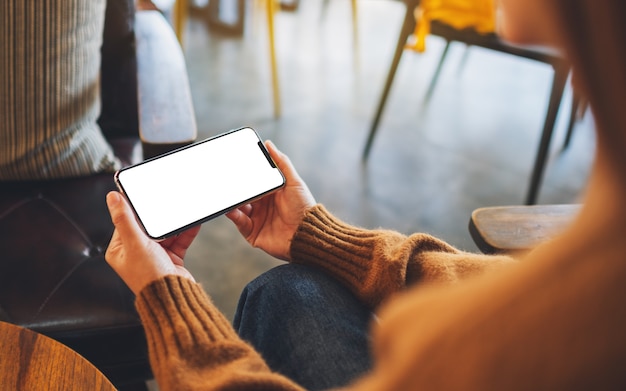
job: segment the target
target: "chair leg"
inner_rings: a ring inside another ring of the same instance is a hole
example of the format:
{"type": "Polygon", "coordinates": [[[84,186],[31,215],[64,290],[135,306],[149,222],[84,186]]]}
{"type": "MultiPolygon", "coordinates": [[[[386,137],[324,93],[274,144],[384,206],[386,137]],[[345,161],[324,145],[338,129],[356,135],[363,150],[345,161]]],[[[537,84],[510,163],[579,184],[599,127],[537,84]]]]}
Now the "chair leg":
{"type": "Polygon", "coordinates": [[[400,33],[392,62],[380,100],[368,137],[363,153],[362,157],[363,163],[367,160],[378,126],[393,80],[408,38],[415,28],[415,19],[413,13],[413,11],[419,0],[406,0],[406,12],[403,24],[400,33]]]}
{"type": "Polygon", "coordinates": [[[554,64],[554,76],[547,114],[543,129],[539,147],[531,177],[530,184],[526,199],[526,205],[532,205],[536,203],[539,187],[543,178],[544,171],[553,132],[564,88],[568,77],[569,67],[564,63],[554,64]]]}
{"type": "Polygon", "coordinates": [[[574,92],[573,96],[570,114],[567,131],[565,139],[562,148],[563,151],[567,149],[570,144],[574,126],[577,119],[577,113],[579,109],[579,105],[580,103],[578,98],[574,92]]]}
{"type": "Polygon", "coordinates": [[[444,62],[447,56],[450,47],[451,41],[447,41],[439,61],[438,65],[432,78],[424,98],[424,105],[429,102],[433,92],[438,80],[444,62]]]}
{"type": "Polygon", "coordinates": [[[173,20],[174,30],[180,45],[184,48],[184,31],[188,15],[188,0],[176,0],[174,5],[173,20]]]}
{"type": "Polygon", "coordinates": [[[351,0],[351,11],[352,17],[353,39],[353,43],[355,52],[358,52],[359,43],[358,30],[358,15],[357,0],[351,0]]]}
{"type": "Polygon", "coordinates": [[[275,119],[281,117],[281,108],[280,91],[276,55],[274,25],[274,16],[276,9],[275,0],[266,0],[267,8],[268,34],[271,66],[271,70],[273,93],[274,115],[275,119]]]}
{"type": "Polygon", "coordinates": [[[566,137],[562,149],[564,151],[569,147],[571,140],[575,123],[580,119],[581,119],[585,110],[585,107],[579,94],[578,95],[574,90],[572,100],[572,104],[568,126],[567,131],[566,137]]]}
{"type": "Polygon", "coordinates": [[[320,11],[320,23],[323,21],[327,13],[328,8],[329,4],[329,0],[323,0],[320,11]]]}

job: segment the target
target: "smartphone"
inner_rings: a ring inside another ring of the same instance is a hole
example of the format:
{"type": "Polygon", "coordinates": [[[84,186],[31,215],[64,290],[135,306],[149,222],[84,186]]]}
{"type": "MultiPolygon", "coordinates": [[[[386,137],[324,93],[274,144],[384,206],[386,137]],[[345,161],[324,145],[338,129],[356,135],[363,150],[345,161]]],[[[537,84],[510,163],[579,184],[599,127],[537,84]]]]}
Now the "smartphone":
{"type": "Polygon", "coordinates": [[[128,200],[140,224],[148,236],[156,240],[161,240],[216,217],[231,210],[260,198],[284,186],[285,182],[284,176],[275,164],[255,130],[249,127],[230,131],[122,169],[115,173],[114,179],[118,187],[128,200]]]}

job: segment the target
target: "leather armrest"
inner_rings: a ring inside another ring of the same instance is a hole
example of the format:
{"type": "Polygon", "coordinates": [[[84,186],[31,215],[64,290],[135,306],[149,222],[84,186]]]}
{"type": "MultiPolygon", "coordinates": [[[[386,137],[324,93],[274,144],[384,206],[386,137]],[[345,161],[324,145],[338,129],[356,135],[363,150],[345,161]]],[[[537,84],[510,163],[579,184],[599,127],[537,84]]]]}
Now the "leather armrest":
{"type": "Polygon", "coordinates": [[[160,12],[153,10],[140,10],[136,12],[135,21],[139,118],[139,131],[145,159],[194,142],[197,136],[197,129],[186,67],[183,53],[172,29],[160,12]]]}

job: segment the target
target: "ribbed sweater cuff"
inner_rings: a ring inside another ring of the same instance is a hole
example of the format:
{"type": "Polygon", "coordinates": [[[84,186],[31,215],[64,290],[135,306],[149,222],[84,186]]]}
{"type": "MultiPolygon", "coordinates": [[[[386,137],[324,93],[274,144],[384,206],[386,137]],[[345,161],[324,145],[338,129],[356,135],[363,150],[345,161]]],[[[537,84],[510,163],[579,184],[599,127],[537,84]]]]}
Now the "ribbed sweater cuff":
{"type": "Polygon", "coordinates": [[[202,350],[217,342],[230,339],[238,341],[238,336],[228,321],[212,303],[200,285],[184,277],[170,275],[153,282],[142,290],[139,294],[136,301],[136,307],[145,327],[150,348],[158,350],[163,349],[157,356],[166,358],[169,353],[190,352],[197,350],[202,350]]]}
{"type": "Polygon", "coordinates": [[[291,245],[291,262],[318,267],[343,282],[350,288],[365,302],[373,306],[377,304],[385,294],[400,289],[405,283],[406,260],[401,260],[397,265],[376,261],[386,258],[377,253],[383,247],[380,242],[400,240],[403,235],[390,231],[362,229],[345,223],[332,216],[322,205],[317,205],[307,211],[304,219],[293,238],[291,245]]]}
{"type": "Polygon", "coordinates": [[[359,276],[365,272],[373,251],[372,239],[373,235],[365,230],[360,230],[341,221],[332,216],[323,206],[318,204],[307,211],[303,220],[292,240],[291,247],[291,257],[293,263],[313,264],[337,269],[340,274],[359,276]]]}

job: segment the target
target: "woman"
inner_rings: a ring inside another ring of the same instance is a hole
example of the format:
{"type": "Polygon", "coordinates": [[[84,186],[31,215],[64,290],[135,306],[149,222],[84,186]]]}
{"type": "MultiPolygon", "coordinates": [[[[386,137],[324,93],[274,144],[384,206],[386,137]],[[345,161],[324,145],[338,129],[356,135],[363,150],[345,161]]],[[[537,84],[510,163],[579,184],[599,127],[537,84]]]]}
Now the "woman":
{"type": "MultiPolygon", "coordinates": [[[[625,389],[626,329],[626,244],[623,239],[626,231],[626,116],[620,106],[626,99],[626,30],[626,5],[612,0],[502,0],[502,36],[517,43],[548,44],[564,48],[573,65],[575,86],[588,98],[597,123],[597,152],[584,205],[576,221],[564,234],[527,254],[520,262],[461,252],[435,238],[420,233],[406,237],[390,231],[367,231],[340,222],[316,202],[287,159],[270,144],[270,151],[287,178],[287,186],[278,193],[228,214],[245,238],[253,245],[293,264],[303,264],[307,270],[292,273],[316,275],[318,269],[340,281],[356,299],[361,322],[373,308],[377,314],[372,333],[372,368],[367,359],[352,368],[350,376],[360,378],[347,387],[358,390],[442,389],[446,390],[585,389],[625,389]]],[[[107,260],[137,295],[137,307],[147,332],[152,367],[161,389],[300,389],[294,379],[310,389],[322,386],[306,382],[320,373],[297,379],[299,373],[310,373],[307,360],[298,362],[288,378],[273,371],[252,347],[245,343],[210,301],[184,268],[182,259],[198,228],[159,244],[146,239],[120,194],[112,193],[106,198],[116,229],[107,253],[107,260]]],[[[241,318],[247,318],[248,301],[257,302],[254,289],[244,294],[241,318]]],[[[350,379],[342,378],[326,386],[342,386],[350,379]]],[[[237,324],[244,334],[255,326],[237,324]]],[[[272,358],[272,346],[267,347],[261,354],[272,358]]],[[[277,285],[292,286],[292,280],[284,279],[277,285]]],[[[350,345],[368,344],[359,337],[350,345]]],[[[287,298],[279,295],[276,305],[287,298]]],[[[346,312],[354,305],[344,304],[346,312]]]]}

